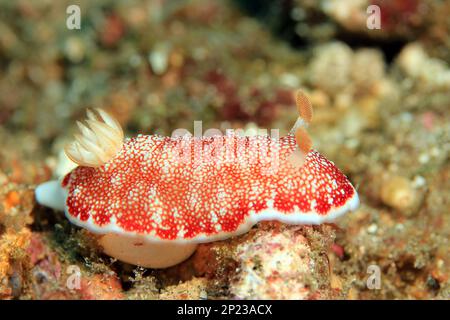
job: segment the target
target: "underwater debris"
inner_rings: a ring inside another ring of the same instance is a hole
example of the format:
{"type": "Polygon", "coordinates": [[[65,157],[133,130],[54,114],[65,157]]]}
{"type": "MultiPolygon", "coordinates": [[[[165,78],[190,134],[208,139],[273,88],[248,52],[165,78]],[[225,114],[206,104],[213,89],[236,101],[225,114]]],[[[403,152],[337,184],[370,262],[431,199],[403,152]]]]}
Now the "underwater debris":
{"type": "Polygon", "coordinates": [[[367,37],[375,39],[379,38],[384,39],[415,38],[419,31],[423,31],[426,28],[425,19],[428,7],[431,1],[406,0],[394,0],[390,1],[374,0],[350,1],[344,1],[326,0],[321,6],[326,14],[333,18],[337,23],[348,31],[358,34],[363,34],[367,37]],[[367,16],[368,18],[367,8],[371,5],[377,5],[380,9],[380,24],[381,30],[371,29],[367,29],[367,16]]]}
{"type": "Polygon", "coordinates": [[[5,176],[5,181],[0,183],[0,299],[8,299],[17,298],[24,294],[28,289],[28,281],[30,265],[28,256],[26,251],[32,234],[28,227],[33,221],[31,214],[32,207],[34,202],[31,190],[26,186],[13,183],[5,176]]]}
{"type": "Polygon", "coordinates": [[[423,47],[420,43],[411,43],[406,46],[403,49],[396,60],[396,64],[400,67],[401,71],[409,78],[414,79],[414,84],[418,91],[425,93],[440,91],[449,90],[450,86],[450,67],[445,61],[437,58],[430,57],[423,47]]]}
{"type": "Polygon", "coordinates": [[[412,207],[412,206],[417,199],[417,196],[411,182],[407,179],[403,177],[397,176],[393,176],[388,179],[385,183],[381,191],[381,198],[384,203],[400,211],[403,211],[412,207]]]}
{"type": "Polygon", "coordinates": [[[250,239],[239,244],[236,249],[235,258],[238,262],[238,270],[230,284],[230,295],[235,298],[242,299],[325,299],[336,298],[337,294],[331,288],[328,260],[326,254],[318,254],[318,252],[326,252],[331,244],[333,237],[329,235],[327,231],[318,232],[307,226],[289,226],[267,222],[254,233],[250,239]],[[318,236],[325,243],[317,243],[313,239],[318,236]]]}
{"type": "Polygon", "coordinates": [[[90,277],[81,277],[80,289],[78,293],[80,295],[80,299],[87,300],[117,300],[124,299],[124,295],[123,293],[121,284],[117,277],[101,274],[96,274],[90,277]]]}
{"type": "Polygon", "coordinates": [[[314,87],[323,91],[332,97],[346,94],[350,96],[352,101],[365,96],[378,95],[383,94],[380,91],[385,84],[385,63],[383,59],[383,55],[377,50],[365,48],[354,50],[344,42],[334,41],[329,43],[316,46],[314,49],[314,54],[309,66],[309,73],[308,82],[314,87]]]}
{"type": "Polygon", "coordinates": [[[164,291],[159,295],[159,299],[166,300],[205,300],[208,296],[207,291],[208,281],[204,278],[194,278],[191,280],[187,281],[180,284],[166,287],[164,291]]]}
{"type": "Polygon", "coordinates": [[[24,228],[18,232],[10,230],[7,231],[0,236],[0,299],[8,299],[17,298],[25,291],[27,271],[29,267],[28,257],[26,253],[26,249],[29,243],[31,233],[28,229],[24,228]]]}

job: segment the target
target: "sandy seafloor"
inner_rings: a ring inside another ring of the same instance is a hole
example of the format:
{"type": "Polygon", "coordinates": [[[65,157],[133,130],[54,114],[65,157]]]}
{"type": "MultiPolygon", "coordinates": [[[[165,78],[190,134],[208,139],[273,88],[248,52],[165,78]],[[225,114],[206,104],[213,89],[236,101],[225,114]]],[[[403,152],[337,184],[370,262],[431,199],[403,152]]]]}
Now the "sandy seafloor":
{"type": "Polygon", "coordinates": [[[65,25],[67,3],[46,1],[0,1],[0,289],[0,299],[265,299],[449,299],[450,171],[449,159],[450,61],[450,2],[398,0],[383,5],[382,1],[317,1],[264,1],[259,8],[237,1],[151,1],[79,1],[82,14],[81,30],[68,30],[65,25]],[[119,262],[101,254],[92,236],[69,223],[62,214],[37,205],[34,199],[34,189],[40,183],[62,174],[66,167],[62,151],[76,130],[75,121],[84,119],[86,107],[101,107],[117,117],[129,137],[139,133],[169,134],[175,128],[192,128],[193,120],[203,120],[203,128],[278,128],[287,133],[297,116],[292,94],[299,87],[310,96],[315,109],[314,121],[309,130],[316,148],[342,170],[358,189],[362,204],[357,211],[345,216],[334,225],[308,226],[286,226],[276,223],[260,223],[242,237],[201,245],[192,257],[178,266],[161,270],[143,269],[119,262]],[[367,30],[365,9],[370,4],[380,4],[382,11],[382,30],[367,30]],[[70,289],[66,282],[75,266],[81,273],[80,288],[70,289]],[[366,285],[373,267],[380,269],[380,288],[366,285]]]}

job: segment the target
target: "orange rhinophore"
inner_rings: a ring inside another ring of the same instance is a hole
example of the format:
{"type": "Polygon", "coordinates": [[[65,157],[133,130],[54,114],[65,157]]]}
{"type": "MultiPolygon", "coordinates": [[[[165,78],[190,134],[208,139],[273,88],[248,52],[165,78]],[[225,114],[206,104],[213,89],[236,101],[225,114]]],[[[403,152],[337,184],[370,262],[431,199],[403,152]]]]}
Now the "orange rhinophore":
{"type": "Polygon", "coordinates": [[[302,91],[298,90],[295,95],[295,99],[297,107],[299,114],[299,118],[293,128],[292,133],[294,134],[297,145],[305,156],[308,154],[312,147],[312,141],[307,131],[306,130],[307,126],[311,123],[313,115],[313,109],[310,101],[306,95],[302,91]]]}
{"type": "Polygon", "coordinates": [[[296,141],[297,144],[300,149],[305,155],[308,154],[312,147],[312,141],[309,135],[306,130],[302,128],[298,128],[295,133],[295,137],[296,141]]]}
{"type": "Polygon", "coordinates": [[[297,109],[301,118],[308,124],[312,121],[313,113],[313,109],[310,101],[308,98],[302,91],[298,90],[296,93],[295,98],[297,109]]]}

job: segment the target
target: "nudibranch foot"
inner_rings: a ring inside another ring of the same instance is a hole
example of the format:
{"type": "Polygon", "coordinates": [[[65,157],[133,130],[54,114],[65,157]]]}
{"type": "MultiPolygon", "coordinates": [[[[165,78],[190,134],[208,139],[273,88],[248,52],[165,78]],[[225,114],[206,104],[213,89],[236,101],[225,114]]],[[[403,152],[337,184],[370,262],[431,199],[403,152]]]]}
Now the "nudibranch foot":
{"type": "Polygon", "coordinates": [[[197,244],[193,243],[187,244],[182,244],[167,242],[157,242],[149,241],[145,236],[128,236],[116,233],[109,233],[100,237],[98,243],[102,248],[104,253],[121,261],[143,267],[156,268],[166,268],[178,264],[191,256],[197,248],[197,244]]]}

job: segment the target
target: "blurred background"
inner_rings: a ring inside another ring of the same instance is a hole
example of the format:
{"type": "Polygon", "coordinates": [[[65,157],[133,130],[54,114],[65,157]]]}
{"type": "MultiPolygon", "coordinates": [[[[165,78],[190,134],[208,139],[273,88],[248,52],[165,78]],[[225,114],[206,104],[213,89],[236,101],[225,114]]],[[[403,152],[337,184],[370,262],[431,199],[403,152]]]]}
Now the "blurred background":
{"type": "MultiPolygon", "coordinates": [[[[49,298],[26,285],[23,274],[34,268],[15,257],[20,268],[11,264],[12,254],[5,236],[8,229],[16,247],[56,236],[51,221],[37,219],[33,209],[32,191],[35,185],[56,175],[61,165],[61,150],[75,132],[75,121],[85,118],[86,107],[100,107],[115,115],[130,136],[140,133],[170,135],[175,128],[193,129],[193,120],[203,120],[203,128],[278,128],[285,133],[291,128],[297,116],[292,94],[299,87],[308,94],[314,106],[315,116],[310,132],[316,148],[345,172],[358,189],[362,202],[360,209],[344,219],[335,235],[332,263],[340,298],[449,298],[450,187],[449,183],[450,37],[450,1],[428,0],[282,0],[94,1],[0,1],[0,218],[0,271],[5,297],[49,298]],[[365,286],[366,266],[371,263],[379,265],[384,275],[382,290],[368,290],[365,286]],[[81,11],[81,29],[69,30],[66,25],[67,6],[77,4],[81,11]],[[367,28],[368,6],[376,4],[380,9],[381,30],[367,28]],[[10,285],[11,274],[18,274],[19,288],[10,285]]],[[[52,247],[56,252],[69,241],[64,237],[52,247]]]]}

